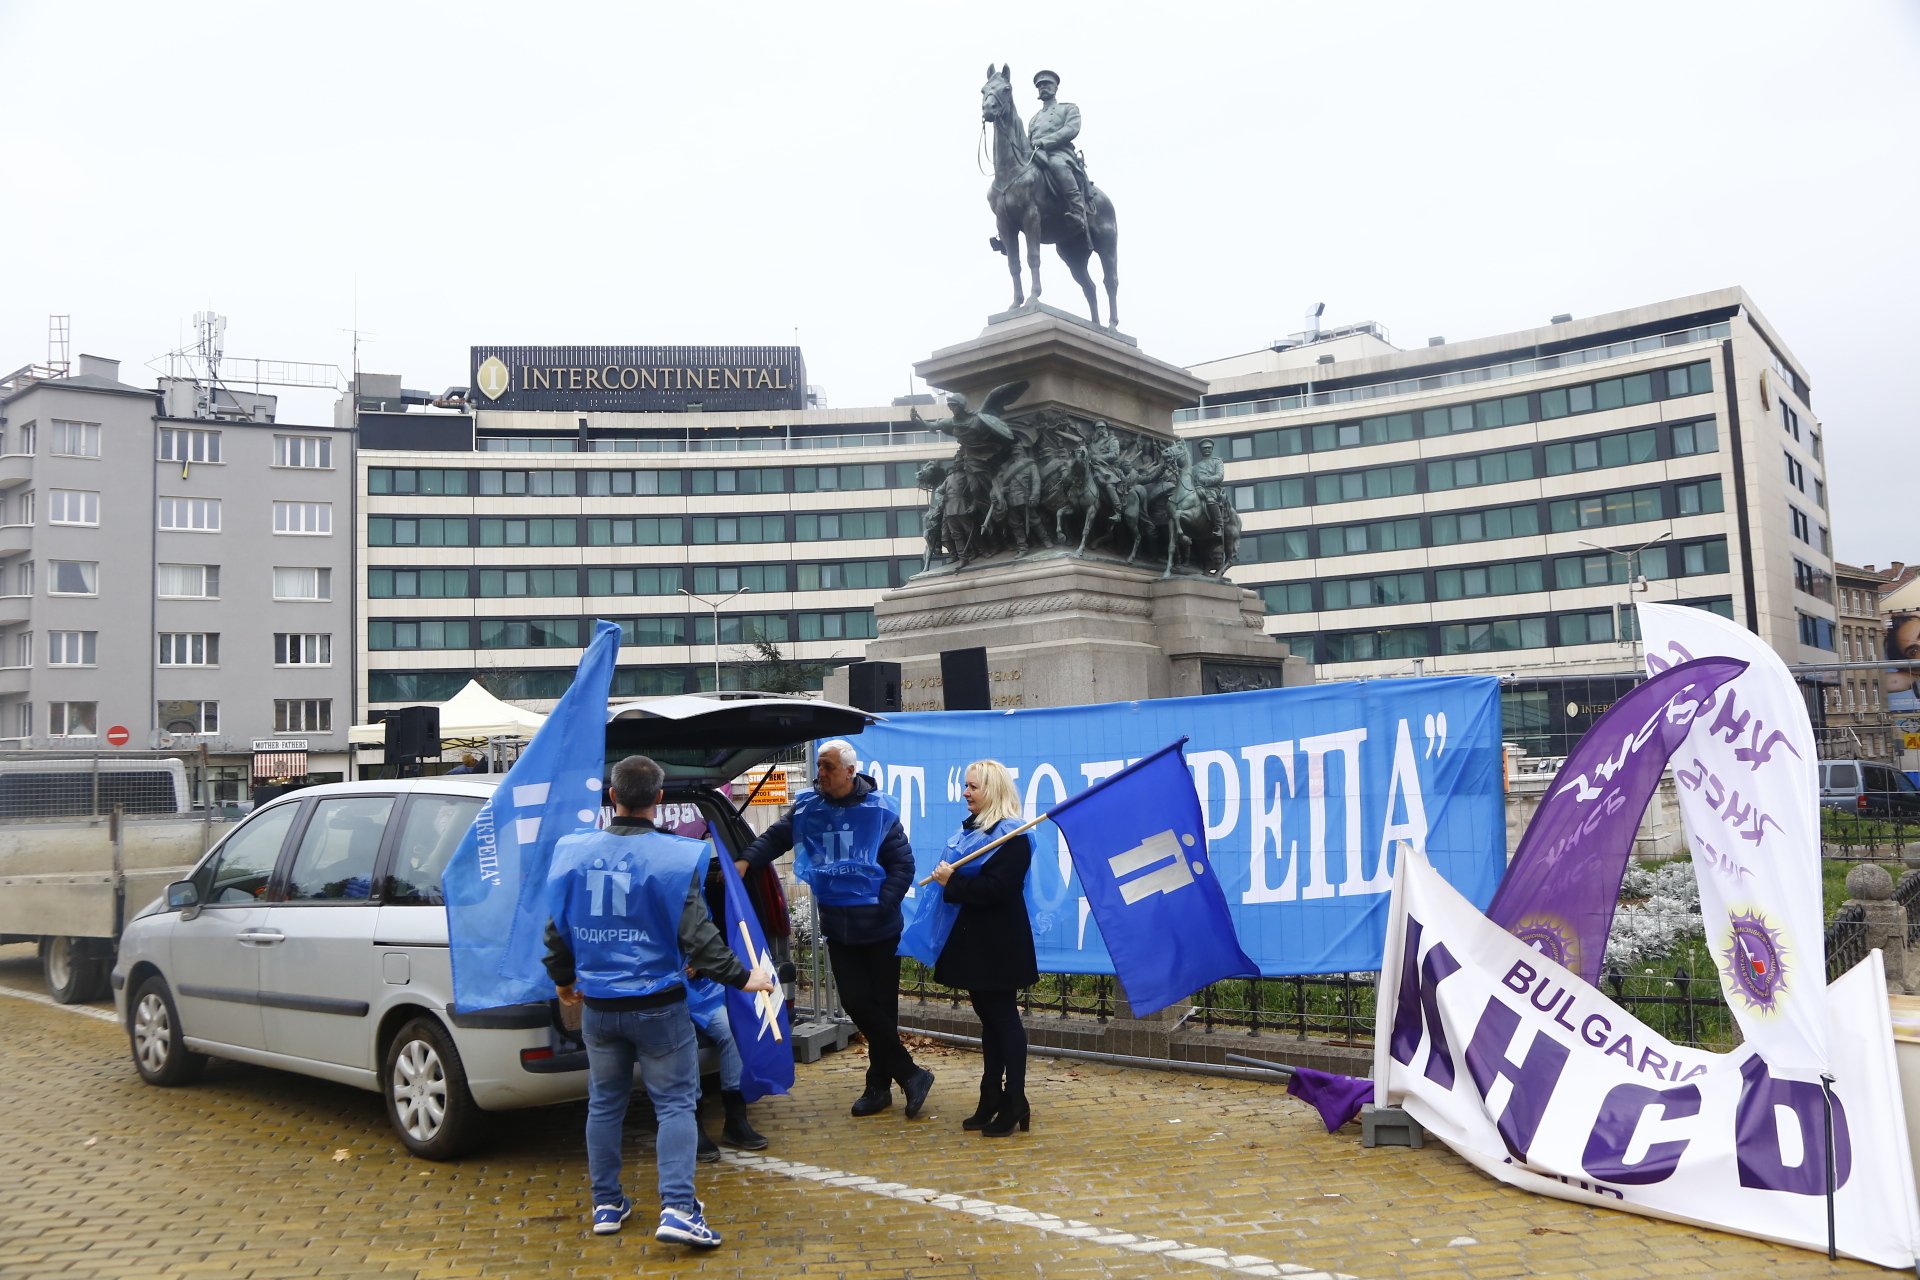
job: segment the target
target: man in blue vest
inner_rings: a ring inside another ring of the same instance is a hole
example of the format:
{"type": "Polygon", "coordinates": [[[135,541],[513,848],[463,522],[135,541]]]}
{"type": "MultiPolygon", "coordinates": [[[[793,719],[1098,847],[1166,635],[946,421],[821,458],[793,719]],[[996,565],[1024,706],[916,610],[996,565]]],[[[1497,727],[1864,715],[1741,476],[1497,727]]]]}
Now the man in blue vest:
{"type": "Polygon", "coordinates": [[[653,819],[664,774],[653,760],[636,754],[615,765],[609,778],[615,816],[606,829],[564,837],[556,846],[548,881],[547,969],[565,1005],[585,1004],[581,1023],[590,1069],[586,1141],[593,1198],[592,1227],[596,1234],[616,1233],[633,1209],[620,1184],[622,1131],[636,1069],[653,1102],[657,1122],[656,1159],[661,1213],[655,1239],[705,1248],[721,1244],[694,1193],[699,1069],[694,1027],[688,1011],[685,972],[691,965],[721,983],[751,991],[772,991],[770,977],[748,971],[726,944],[710,919],[702,891],[705,844],[655,830],[653,819]]]}
{"type": "Polygon", "coordinates": [[[919,1116],[935,1076],[914,1063],[898,1033],[899,940],[903,925],[901,903],[915,872],[913,853],[893,799],[877,791],[873,779],[856,771],[857,756],[850,742],[835,740],[823,744],[817,756],[815,787],[744,851],[737,865],[741,873],[770,864],[789,849],[796,850],[795,873],[812,888],[843,1008],[867,1040],[869,1060],[865,1090],[851,1108],[854,1117],[870,1116],[891,1107],[893,1081],[904,1087],[907,1118],[919,1116]]]}

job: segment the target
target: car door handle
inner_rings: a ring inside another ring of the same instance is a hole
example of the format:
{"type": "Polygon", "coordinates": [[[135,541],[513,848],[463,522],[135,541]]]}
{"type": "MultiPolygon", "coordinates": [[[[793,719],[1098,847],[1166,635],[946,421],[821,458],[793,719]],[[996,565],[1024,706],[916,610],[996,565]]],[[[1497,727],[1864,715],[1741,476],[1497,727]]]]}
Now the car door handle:
{"type": "Polygon", "coordinates": [[[243,943],[266,945],[276,944],[284,941],[286,936],[283,932],[276,930],[249,930],[235,934],[237,940],[243,943]]]}

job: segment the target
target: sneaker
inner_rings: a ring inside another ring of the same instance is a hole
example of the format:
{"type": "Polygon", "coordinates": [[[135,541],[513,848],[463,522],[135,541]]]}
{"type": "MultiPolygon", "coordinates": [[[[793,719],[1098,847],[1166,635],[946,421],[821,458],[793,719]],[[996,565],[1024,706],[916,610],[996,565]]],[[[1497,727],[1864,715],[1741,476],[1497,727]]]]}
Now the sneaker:
{"type": "Polygon", "coordinates": [[[594,1206],[592,1217],[592,1229],[595,1234],[610,1234],[617,1233],[626,1219],[632,1214],[632,1199],[623,1196],[618,1203],[594,1206]]]}
{"type": "Polygon", "coordinates": [[[855,1102],[851,1108],[851,1114],[856,1117],[870,1116],[890,1108],[892,1102],[890,1086],[869,1087],[855,1102]]]}
{"type": "Polygon", "coordinates": [[[935,1080],[934,1073],[927,1069],[922,1068],[903,1085],[906,1097],[905,1115],[909,1120],[918,1116],[935,1080]]]}
{"type": "Polygon", "coordinates": [[[661,1210],[660,1223],[655,1234],[656,1241],[683,1244],[700,1248],[716,1248],[722,1243],[722,1239],[703,1219],[703,1205],[697,1202],[690,1211],[669,1207],[661,1210]]]}

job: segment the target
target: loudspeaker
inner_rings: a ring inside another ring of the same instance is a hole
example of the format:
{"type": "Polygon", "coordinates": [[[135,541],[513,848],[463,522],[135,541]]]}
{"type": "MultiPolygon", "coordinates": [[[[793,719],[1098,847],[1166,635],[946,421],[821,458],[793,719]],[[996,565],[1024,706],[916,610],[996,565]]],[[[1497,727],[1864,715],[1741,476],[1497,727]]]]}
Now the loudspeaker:
{"type": "Polygon", "coordinates": [[[949,710],[991,710],[987,658],[987,651],[983,646],[941,652],[941,665],[945,708],[949,710]]]}
{"type": "Polygon", "coordinates": [[[440,708],[436,706],[413,706],[394,710],[386,720],[386,753],[389,757],[410,759],[437,756],[441,753],[440,708]]]}
{"type": "Polygon", "coordinates": [[[880,713],[902,711],[901,692],[901,666],[896,662],[868,660],[848,665],[848,697],[851,704],[859,709],[880,713]]]}

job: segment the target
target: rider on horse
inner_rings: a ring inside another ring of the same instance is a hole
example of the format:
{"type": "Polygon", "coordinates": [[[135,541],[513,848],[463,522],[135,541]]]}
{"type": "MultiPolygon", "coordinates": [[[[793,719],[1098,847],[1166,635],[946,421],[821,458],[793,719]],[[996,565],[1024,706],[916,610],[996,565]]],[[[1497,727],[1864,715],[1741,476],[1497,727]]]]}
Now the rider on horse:
{"type": "Polygon", "coordinates": [[[1030,120],[1028,132],[1035,162],[1062,200],[1065,216],[1082,237],[1089,236],[1084,164],[1073,144],[1082,123],[1078,105],[1054,100],[1060,76],[1051,70],[1043,70],[1035,74],[1034,83],[1044,105],[1030,120]]]}

